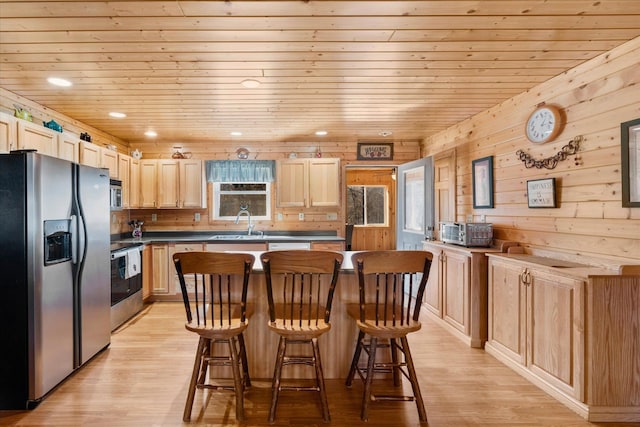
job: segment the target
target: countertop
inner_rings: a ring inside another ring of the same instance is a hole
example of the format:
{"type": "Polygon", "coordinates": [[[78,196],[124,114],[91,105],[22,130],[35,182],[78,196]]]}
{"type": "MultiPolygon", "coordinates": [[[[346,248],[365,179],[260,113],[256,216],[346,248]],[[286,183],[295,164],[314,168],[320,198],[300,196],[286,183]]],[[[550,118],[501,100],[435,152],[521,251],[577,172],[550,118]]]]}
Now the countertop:
{"type": "Polygon", "coordinates": [[[251,236],[240,232],[213,231],[191,232],[145,232],[141,238],[124,237],[116,237],[111,239],[112,243],[139,243],[148,244],[152,243],[187,242],[215,243],[220,242],[248,243],[265,242],[344,242],[344,237],[336,236],[335,232],[312,231],[306,232],[270,232],[261,235],[259,232],[254,232],[251,236]]]}
{"type": "Polygon", "coordinates": [[[540,268],[566,277],[586,279],[590,276],[599,275],[618,275],[618,272],[601,267],[564,260],[527,254],[506,254],[488,253],[487,255],[491,257],[514,260],[528,264],[533,267],[540,268]]]}

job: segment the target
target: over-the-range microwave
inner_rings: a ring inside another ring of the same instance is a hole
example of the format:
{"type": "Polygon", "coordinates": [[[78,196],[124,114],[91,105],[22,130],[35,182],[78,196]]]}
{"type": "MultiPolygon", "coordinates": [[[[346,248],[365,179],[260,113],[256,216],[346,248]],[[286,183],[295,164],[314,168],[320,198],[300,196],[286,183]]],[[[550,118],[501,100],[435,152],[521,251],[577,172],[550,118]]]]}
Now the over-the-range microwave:
{"type": "Polygon", "coordinates": [[[114,211],[115,210],[122,210],[122,182],[118,180],[112,179],[110,181],[110,210],[114,211]]]}
{"type": "Polygon", "coordinates": [[[470,247],[487,247],[491,246],[493,238],[493,231],[492,224],[488,223],[466,223],[442,222],[440,225],[440,240],[446,243],[450,243],[470,247]]]}

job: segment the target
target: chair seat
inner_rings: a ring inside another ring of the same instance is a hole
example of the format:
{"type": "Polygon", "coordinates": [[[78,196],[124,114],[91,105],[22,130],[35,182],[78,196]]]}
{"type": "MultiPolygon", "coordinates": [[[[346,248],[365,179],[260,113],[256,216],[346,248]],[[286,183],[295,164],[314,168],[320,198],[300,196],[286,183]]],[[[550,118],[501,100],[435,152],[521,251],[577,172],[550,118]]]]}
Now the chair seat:
{"type": "Polygon", "coordinates": [[[380,320],[377,326],[375,323],[375,304],[365,304],[365,322],[360,321],[360,305],[355,303],[351,303],[347,305],[347,314],[356,321],[358,328],[367,334],[380,338],[390,339],[403,337],[410,333],[421,329],[421,322],[409,319],[409,322],[401,325],[398,319],[395,326],[392,323],[393,312],[387,309],[387,323],[385,326],[382,320],[384,317],[382,313],[380,315],[380,320]]]}
{"type": "Polygon", "coordinates": [[[269,329],[282,336],[292,339],[310,340],[310,339],[318,337],[331,329],[331,324],[320,320],[316,326],[315,319],[312,324],[307,324],[304,319],[301,327],[296,319],[293,325],[291,325],[291,319],[276,319],[275,322],[269,322],[268,325],[269,329]]]}
{"type": "Polygon", "coordinates": [[[186,323],[185,328],[190,331],[198,334],[206,338],[215,339],[225,339],[242,333],[248,327],[248,321],[243,322],[239,319],[232,319],[232,323],[213,328],[209,326],[198,325],[194,323],[186,323]]]}

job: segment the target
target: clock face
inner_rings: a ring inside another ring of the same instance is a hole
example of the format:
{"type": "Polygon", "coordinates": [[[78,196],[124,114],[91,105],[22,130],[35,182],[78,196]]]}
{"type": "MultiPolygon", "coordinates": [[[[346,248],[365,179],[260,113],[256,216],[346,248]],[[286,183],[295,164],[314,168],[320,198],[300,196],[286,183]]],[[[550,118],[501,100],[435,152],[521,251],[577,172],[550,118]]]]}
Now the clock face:
{"type": "Polygon", "coordinates": [[[536,110],[528,119],[526,127],[526,136],[531,142],[538,143],[546,142],[552,140],[558,133],[560,124],[559,113],[554,109],[547,107],[543,107],[536,110]]]}

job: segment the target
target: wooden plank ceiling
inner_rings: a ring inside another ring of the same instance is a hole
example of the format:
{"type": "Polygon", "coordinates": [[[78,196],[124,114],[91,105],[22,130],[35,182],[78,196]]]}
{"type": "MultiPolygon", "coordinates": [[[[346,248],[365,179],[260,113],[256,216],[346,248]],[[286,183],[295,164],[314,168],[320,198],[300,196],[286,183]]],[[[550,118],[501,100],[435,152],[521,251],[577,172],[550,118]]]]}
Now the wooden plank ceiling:
{"type": "Polygon", "coordinates": [[[640,1],[634,0],[353,1],[0,1],[0,86],[132,143],[145,140],[144,131],[155,129],[159,141],[215,142],[235,139],[259,142],[319,140],[313,133],[321,128],[329,132],[324,140],[416,140],[431,135],[640,35],[640,1]],[[63,89],[50,86],[45,79],[51,75],[71,80],[74,86],[63,89]],[[245,88],[240,83],[247,78],[261,82],[258,88],[245,88]],[[127,113],[126,119],[109,118],[111,110],[127,113]],[[230,137],[232,130],[244,133],[241,137],[230,137]]]}

